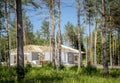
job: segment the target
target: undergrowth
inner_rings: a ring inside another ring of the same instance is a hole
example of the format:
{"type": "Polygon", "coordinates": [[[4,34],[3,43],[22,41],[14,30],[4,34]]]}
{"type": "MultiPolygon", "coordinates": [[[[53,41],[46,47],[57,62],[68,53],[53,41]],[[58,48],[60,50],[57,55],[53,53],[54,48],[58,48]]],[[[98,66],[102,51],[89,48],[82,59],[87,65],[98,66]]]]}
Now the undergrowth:
{"type": "MultiPolygon", "coordinates": [[[[84,67],[84,66],[79,69],[79,72],[76,71],[78,71],[77,66],[69,67],[65,67],[59,70],[59,72],[56,72],[56,69],[54,69],[51,67],[51,63],[44,65],[41,67],[31,67],[31,65],[26,65],[25,70],[25,77],[23,81],[21,82],[24,83],[119,83],[120,81],[120,70],[118,69],[109,69],[109,73],[110,72],[108,77],[103,77],[103,71],[102,69],[98,69],[95,67],[90,65],[86,67],[84,67]]],[[[17,81],[16,67],[10,67],[10,69],[7,68],[9,67],[4,66],[0,66],[0,83],[17,83],[20,81],[17,81]]]]}

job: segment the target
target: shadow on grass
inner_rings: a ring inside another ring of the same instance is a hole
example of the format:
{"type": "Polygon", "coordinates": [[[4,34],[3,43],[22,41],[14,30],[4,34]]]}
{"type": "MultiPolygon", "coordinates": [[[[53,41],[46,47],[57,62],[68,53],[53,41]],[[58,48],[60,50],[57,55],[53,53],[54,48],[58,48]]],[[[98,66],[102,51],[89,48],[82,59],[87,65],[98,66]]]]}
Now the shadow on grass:
{"type": "Polygon", "coordinates": [[[109,75],[114,78],[120,78],[120,69],[110,69],[109,71],[109,75]]]}
{"type": "MultiPolygon", "coordinates": [[[[51,68],[51,67],[46,66],[44,67],[39,67],[35,68],[31,67],[26,68],[26,72],[25,75],[26,73],[24,80],[20,81],[17,81],[16,69],[15,67],[11,67],[9,71],[7,68],[8,67],[0,67],[0,83],[50,83],[55,82],[62,83],[62,81],[69,82],[69,78],[70,79],[77,81],[80,81],[81,79],[86,80],[91,77],[95,78],[96,79],[100,77],[101,79],[101,77],[104,78],[103,73],[103,69],[98,69],[92,66],[84,67],[80,68],[80,70],[78,74],[77,71],[77,66],[72,67],[68,68],[64,68],[60,70],[58,74],[57,75],[56,70],[51,68]]],[[[109,69],[109,73],[110,72],[108,77],[104,77],[109,79],[114,78],[119,78],[120,76],[120,69],[109,69]]]]}
{"type": "Polygon", "coordinates": [[[46,75],[42,76],[44,75],[39,75],[34,78],[30,79],[25,78],[24,81],[24,83],[52,83],[54,81],[59,81],[63,79],[63,78],[56,75],[55,76],[51,76],[51,77],[46,75]]]}

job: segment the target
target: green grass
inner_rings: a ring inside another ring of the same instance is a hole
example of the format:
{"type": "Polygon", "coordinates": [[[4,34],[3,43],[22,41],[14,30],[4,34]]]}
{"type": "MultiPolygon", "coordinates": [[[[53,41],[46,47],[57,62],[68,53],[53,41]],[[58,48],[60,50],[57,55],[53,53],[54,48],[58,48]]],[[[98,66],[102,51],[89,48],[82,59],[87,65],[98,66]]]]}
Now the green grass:
{"type": "MultiPolygon", "coordinates": [[[[78,73],[77,71],[77,67],[69,67],[61,69],[57,74],[56,71],[56,70],[48,66],[43,66],[45,67],[28,67],[24,69],[26,69],[25,73],[25,77],[23,81],[21,82],[24,83],[119,83],[120,81],[120,69],[110,69],[109,72],[110,70],[110,75],[106,77],[103,77],[102,70],[103,69],[97,69],[94,67],[88,66],[90,67],[82,67],[79,71],[78,73]]],[[[16,68],[15,67],[11,67],[8,71],[7,67],[3,66],[1,66],[0,69],[0,83],[17,83],[17,75],[15,71],[16,68]]]]}

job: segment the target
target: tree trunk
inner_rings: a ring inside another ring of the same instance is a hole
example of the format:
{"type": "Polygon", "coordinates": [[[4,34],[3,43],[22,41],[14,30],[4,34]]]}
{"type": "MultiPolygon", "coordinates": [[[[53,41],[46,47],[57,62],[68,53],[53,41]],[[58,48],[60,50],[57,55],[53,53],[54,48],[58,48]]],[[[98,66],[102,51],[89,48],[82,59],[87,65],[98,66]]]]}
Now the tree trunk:
{"type": "Polygon", "coordinates": [[[112,61],[112,31],[111,33],[112,29],[110,32],[110,65],[111,67],[113,62],[112,61]]]}
{"type": "MultiPolygon", "coordinates": [[[[51,42],[51,27],[50,30],[50,49],[49,47],[50,51],[50,60],[52,63],[52,55],[51,42]]],[[[50,20],[49,27],[53,26],[51,24],[51,18],[52,18],[51,14],[51,10],[49,11],[50,17],[49,18],[50,20]]]]}
{"type": "Polygon", "coordinates": [[[87,34],[86,41],[86,67],[88,64],[88,36],[87,34]]]}
{"type": "Polygon", "coordinates": [[[118,66],[120,66],[120,42],[119,44],[120,40],[120,30],[118,30],[118,66]]]}
{"type": "MultiPolygon", "coordinates": [[[[111,20],[112,22],[112,17],[110,15],[110,66],[114,65],[113,64],[113,59],[112,61],[113,56],[112,45],[113,33],[112,24],[111,20]]],[[[111,13],[111,12],[110,11],[110,13],[111,13]]]]}
{"type": "Polygon", "coordinates": [[[52,50],[51,48],[52,52],[52,64],[54,68],[56,67],[55,60],[55,17],[54,4],[54,0],[52,0],[51,4],[52,3],[51,17],[52,15],[52,23],[51,36],[51,44],[52,50]]]}
{"type": "Polygon", "coordinates": [[[10,59],[9,46],[9,36],[8,23],[8,12],[7,8],[8,10],[7,5],[7,0],[5,0],[5,15],[6,27],[6,51],[7,63],[8,67],[10,67],[10,59]]]}
{"type": "Polygon", "coordinates": [[[78,45],[79,49],[78,62],[78,69],[79,69],[81,65],[82,67],[82,60],[81,47],[81,34],[80,21],[80,0],[76,0],[77,8],[77,13],[78,23],[78,27],[77,25],[78,29],[78,43],[79,47],[78,45]]]}
{"type": "Polygon", "coordinates": [[[58,40],[58,45],[59,57],[59,66],[60,68],[62,64],[61,63],[61,35],[60,22],[60,0],[58,0],[58,35],[59,33],[58,40]]]}
{"type": "Polygon", "coordinates": [[[90,21],[90,14],[89,16],[89,48],[90,52],[89,50],[90,54],[90,64],[93,64],[93,60],[92,51],[92,36],[91,32],[91,28],[90,24],[91,26],[90,21]]]}
{"type": "Polygon", "coordinates": [[[17,19],[17,65],[18,69],[17,72],[18,76],[18,80],[20,80],[24,78],[24,58],[23,45],[23,31],[22,18],[22,13],[21,0],[16,0],[16,5],[17,19]]]}
{"type": "Polygon", "coordinates": [[[94,64],[94,61],[93,58],[94,60],[93,56],[94,58],[93,53],[93,40],[92,42],[93,38],[93,34],[91,32],[90,40],[90,44],[91,42],[90,47],[91,45],[90,50],[91,62],[91,64],[94,64]]]}
{"type": "Polygon", "coordinates": [[[95,43],[93,44],[95,44],[94,57],[94,65],[97,65],[97,61],[96,54],[96,50],[97,38],[97,23],[96,21],[95,30],[95,43]]]}
{"type": "MultiPolygon", "coordinates": [[[[2,57],[1,52],[1,47],[0,49],[0,66],[1,64],[2,57]]],[[[1,46],[1,42],[2,44],[1,39],[1,26],[0,29],[0,48],[1,46]]]]}
{"type": "Polygon", "coordinates": [[[112,31],[112,44],[113,46],[112,47],[113,51],[112,49],[113,54],[112,59],[113,57],[113,66],[115,63],[115,59],[114,48],[114,31],[112,31]]]}
{"type": "MultiPolygon", "coordinates": [[[[116,38],[117,40],[116,35],[116,30],[115,33],[115,45],[114,43],[115,47],[115,54],[117,59],[117,51],[116,45],[117,47],[116,43],[117,45],[116,41],[117,43],[116,38]]],[[[115,64],[119,64],[117,62],[117,60],[116,58],[115,60],[115,64]]]]}
{"type": "Polygon", "coordinates": [[[108,62],[107,57],[108,59],[106,49],[106,23],[105,10],[105,0],[102,0],[102,50],[103,60],[103,64],[104,74],[105,76],[109,74],[108,67],[108,62]]]}
{"type": "MultiPolygon", "coordinates": [[[[26,26],[26,21],[23,20],[23,38],[24,46],[27,45],[27,40],[26,35],[27,37],[26,26]]],[[[25,13],[24,12],[24,14],[25,14],[25,13]]]]}
{"type": "MultiPolygon", "coordinates": [[[[15,24],[16,32],[17,30],[17,12],[15,10],[15,24]]],[[[15,38],[16,36],[15,45],[13,47],[13,48],[17,48],[17,32],[16,33],[15,38]]],[[[16,10],[16,0],[14,0],[14,7],[16,10]]]]}

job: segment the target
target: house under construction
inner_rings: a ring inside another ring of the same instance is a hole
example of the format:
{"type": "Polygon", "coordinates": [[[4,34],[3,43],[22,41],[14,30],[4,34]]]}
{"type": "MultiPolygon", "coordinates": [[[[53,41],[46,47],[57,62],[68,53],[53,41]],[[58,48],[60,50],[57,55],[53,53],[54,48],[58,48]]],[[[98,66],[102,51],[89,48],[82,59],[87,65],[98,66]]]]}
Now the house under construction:
{"type": "MultiPolygon", "coordinates": [[[[52,61],[51,48],[50,46],[45,46],[31,45],[27,45],[25,46],[24,47],[24,60],[25,64],[29,62],[29,63],[37,65],[41,65],[43,63],[47,62],[52,61]]],[[[77,64],[78,60],[78,57],[79,51],[70,47],[69,47],[62,45],[61,46],[61,60],[63,65],[76,64],[77,64]]],[[[10,65],[15,65],[17,62],[17,49],[12,49],[10,52],[10,65]]],[[[58,53],[56,49],[56,60],[58,60],[58,53]]],[[[83,51],[82,53],[84,53],[83,51]]]]}

